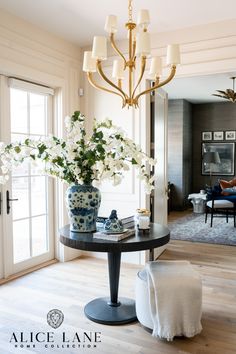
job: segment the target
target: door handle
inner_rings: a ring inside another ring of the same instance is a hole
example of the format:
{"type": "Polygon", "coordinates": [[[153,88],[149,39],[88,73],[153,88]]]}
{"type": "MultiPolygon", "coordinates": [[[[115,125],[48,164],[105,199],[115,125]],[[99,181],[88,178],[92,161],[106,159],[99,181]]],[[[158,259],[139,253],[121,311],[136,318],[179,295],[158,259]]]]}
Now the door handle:
{"type": "Polygon", "coordinates": [[[2,193],[0,191],[0,216],[2,213],[2,201],[1,197],[2,193]]]}
{"type": "Polygon", "coordinates": [[[11,199],[10,196],[8,189],[6,192],[6,198],[7,210],[7,214],[11,213],[10,212],[11,206],[10,207],[10,202],[14,201],[18,201],[18,199],[11,199]]]}

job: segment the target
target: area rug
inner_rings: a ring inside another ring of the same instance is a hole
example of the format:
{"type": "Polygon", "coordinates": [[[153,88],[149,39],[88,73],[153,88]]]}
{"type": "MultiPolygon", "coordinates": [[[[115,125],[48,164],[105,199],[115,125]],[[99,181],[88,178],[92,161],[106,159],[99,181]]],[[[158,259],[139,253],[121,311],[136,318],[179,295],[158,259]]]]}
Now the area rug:
{"type": "Polygon", "coordinates": [[[168,227],[171,231],[170,238],[174,240],[183,240],[187,241],[209,243],[213,244],[236,245],[236,229],[233,224],[233,218],[229,218],[229,222],[227,224],[225,218],[221,218],[217,217],[213,219],[213,228],[210,227],[210,217],[208,217],[208,221],[205,225],[205,215],[203,214],[198,215],[193,214],[186,216],[182,217],[174,221],[168,223],[168,227]]]}

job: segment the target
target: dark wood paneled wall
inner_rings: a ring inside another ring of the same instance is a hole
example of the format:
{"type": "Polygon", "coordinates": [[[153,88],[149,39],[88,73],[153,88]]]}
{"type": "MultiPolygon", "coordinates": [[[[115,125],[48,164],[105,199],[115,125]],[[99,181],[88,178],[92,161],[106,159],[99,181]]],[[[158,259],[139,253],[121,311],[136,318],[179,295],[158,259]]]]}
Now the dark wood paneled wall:
{"type": "MultiPolygon", "coordinates": [[[[196,104],[192,105],[192,113],[193,121],[192,119],[193,135],[193,188],[192,192],[199,192],[200,189],[204,189],[206,183],[209,183],[209,176],[201,176],[201,154],[202,132],[205,131],[217,131],[236,130],[236,104],[229,102],[221,102],[217,103],[196,104]]],[[[213,176],[213,182],[220,178],[227,179],[231,179],[231,177],[225,176],[213,176]]]]}
{"type": "Polygon", "coordinates": [[[183,210],[185,207],[188,194],[192,192],[192,105],[185,100],[169,100],[168,111],[168,179],[173,184],[172,203],[172,208],[175,210],[183,210]]]}

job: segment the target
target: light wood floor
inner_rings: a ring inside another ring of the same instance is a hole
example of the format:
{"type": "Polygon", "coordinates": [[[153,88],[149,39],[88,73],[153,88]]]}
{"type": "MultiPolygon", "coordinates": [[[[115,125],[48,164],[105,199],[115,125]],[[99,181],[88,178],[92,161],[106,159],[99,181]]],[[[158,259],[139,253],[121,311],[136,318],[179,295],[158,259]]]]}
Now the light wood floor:
{"type": "MultiPolygon", "coordinates": [[[[64,353],[131,354],[188,354],[236,354],[236,247],[192,243],[181,241],[172,241],[161,258],[166,259],[187,259],[191,261],[202,275],[203,283],[203,313],[202,320],[203,330],[201,334],[191,339],[178,338],[171,342],[162,341],[154,338],[142,328],[138,322],[121,326],[110,326],[100,325],[90,321],[86,318],[83,312],[84,305],[93,298],[108,295],[108,284],[107,265],[105,261],[93,258],[83,258],[65,263],[58,263],[42,269],[1,286],[0,291],[0,354],[19,353],[64,353]],[[64,322],[60,328],[56,329],[55,334],[64,331],[69,335],[77,331],[101,331],[101,341],[96,348],[73,349],[48,349],[43,351],[39,349],[15,349],[13,345],[8,343],[12,331],[36,332],[53,330],[47,325],[46,318],[47,312],[54,308],[62,310],[65,317],[64,322]]],[[[140,267],[135,265],[122,264],[120,283],[120,296],[134,297],[134,284],[136,274],[140,267]]]]}

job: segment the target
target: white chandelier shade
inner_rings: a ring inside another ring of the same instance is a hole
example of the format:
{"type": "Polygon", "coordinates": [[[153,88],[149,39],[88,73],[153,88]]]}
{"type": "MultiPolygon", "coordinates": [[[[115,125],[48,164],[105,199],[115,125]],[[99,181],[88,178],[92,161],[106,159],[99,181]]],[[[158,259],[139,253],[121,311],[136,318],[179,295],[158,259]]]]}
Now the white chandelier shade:
{"type": "Polygon", "coordinates": [[[102,62],[107,60],[107,38],[102,36],[94,36],[92,50],[84,52],[83,71],[87,73],[88,80],[93,87],[111,93],[118,95],[122,98],[122,107],[128,106],[137,108],[139,98],[143,95],[151,92],[159,87],[163,86],[172,80],[176,72],[176,67],[180,62],[180,53],[178,44],[171,44],[167,46],[166,64],[171,67],[169,75],[164,81],[160,81],[162,74],[163,65],[160,57],[155,57],[151,58],[149,74],[149,78],[155,81],[153,87],[137,94],[135,94],[143,78],[145,71],[147,58],[151,57],[151,42],[150,35],[147,30],[150,20],[149,11],[145,9],[139,11],[137,19],[137,25],[132,18],[132,0],[128,0],[128,9],[129,17],[128,21],[125,25],[128,31],[128,58],[126,58],[116,45],[114,38],[118,28],[117,16],[113,15],[107,16],[104,29],[109,33],[110,39],[110,44],[118,55],[120,59],[115,59],[113,63],[112,79],[109,79],[105,74],[102,67],[102,62]],[[96,71],[100,76],[109,86],[102,86],[95,81],[94,75],[96,71]],[[137,83],[134,83],[134,76],[137,65],[137,58],[140,58],[140,71],[138,76],[137,83]],[[126,70],[128,70],[128,91],[127,93],[122,89],[126,70]]]}

